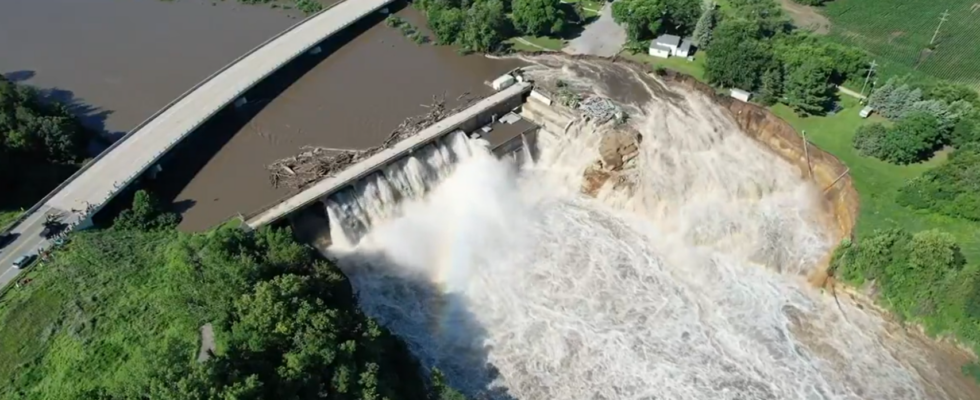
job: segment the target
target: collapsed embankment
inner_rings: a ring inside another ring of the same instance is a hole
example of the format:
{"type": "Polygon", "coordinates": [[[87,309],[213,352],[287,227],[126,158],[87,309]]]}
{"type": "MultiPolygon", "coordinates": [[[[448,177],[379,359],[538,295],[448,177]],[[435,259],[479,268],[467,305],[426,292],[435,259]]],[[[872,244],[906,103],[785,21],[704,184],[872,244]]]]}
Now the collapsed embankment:
{"type": "MultiPolygon", "coordinates": [[[[687,75],[671,73],[663,77],[668,81],[676,83],[700,92],[711,98],[718,104],[728,110],[731,117],[746,135],[767,147],[780,157],[798,168],[800,175],[803,179],[809,179],[812,173],[812,179],[821,191],[824,204],[834,221],[834,232],[838,239],[850,237],[856,224],[859,208],[859,198],[846,165],[833,155],[808,142],[788,123],[761,106],[740,101],[723,94],[719,94],[714,88],[687,75]]],[[[826,283],[828,276],[828,269],[831,253],[824,258],[821,267],[810,278],[811,282],[821,286],[826,283]]]]}
{"type": "MultiPolygon", "coordinates": [[[[670,85],[677,85],[703,94],[725,110],[745,134],[797,168],[799,175],[802,179],[812,179],[822,198],[828,229],[837,240],[851,236],[857,219],[859,204],[859,198],[845,164],[831,154],[803,140],[802,136],[789,124],[761,106],[740,101],[718,92],[712,87],[689,76],[668,71],[665,75],[658,77],[670,85]]],[[[576,113],[554,102],[551,106],[536,104],[525,108],[524,116],[548,129],[560,131],[566,128],[576,113]]],[[[597,168],[586,172],[584,192],[591,195],[615,173],[597,168]]],[[[822,286],[828,283],[828,268],[832,253],[828,253],[808,279],[815,285],[822,286]]],[[[647,71],[646,67],[627,60],[617,59],[611,62],[630,65],[640,71],[647,71]]],[[[572,56],[571,59],[598,60],[609,60],[586,56],[572,56]]],[[[630,149],[629,145],[612,147],[630,149]]],[[[548,89],[542,91],[548,97],[548,89]]],[[[532,103],[538,100],[527,100],[532,103]]]]}

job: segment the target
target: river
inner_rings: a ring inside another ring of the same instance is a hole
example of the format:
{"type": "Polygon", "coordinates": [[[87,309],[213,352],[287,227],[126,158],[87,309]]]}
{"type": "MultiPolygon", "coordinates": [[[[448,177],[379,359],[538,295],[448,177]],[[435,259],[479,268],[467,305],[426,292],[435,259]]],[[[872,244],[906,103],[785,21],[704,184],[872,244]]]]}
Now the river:
{"type": "MultiPolygon", "coordinates": [[[[267,178],[266,164],[298,152],[307,145],[358,150],[378,144],[405,118],[426,112],[422,105],[432,103],[433,96],[444,96],[450,103],[465,92],[481,96],[491,90],[484,83],[519,64],[515,61],[491,60],[478,55],[460,56],[453,48],[414,44],[395,29],[376,22],[372,26],[354,27],[355,34],[340,35],[314,65],[289,65],[264,85],[277,95],[252,100],[242,113],[221,117],[200,130],[165,165],[164,181],[164,195],[178,205],[183,215],[182,230],[202,231],[236,215],[255,211],[287,194],[286,189],[273,189],[267,178]]],[[[132,0],[54,0],[6,1],[0,19],[0,73],[52,92],[56,99],[75,103],[89,125],[117,138],[201,80],[270,37],[299,21],[296,11],[239,5],[233,2],[132,0]]],[[[421,27],[421,15],[408,7],[397,14],[421,27]]]]}

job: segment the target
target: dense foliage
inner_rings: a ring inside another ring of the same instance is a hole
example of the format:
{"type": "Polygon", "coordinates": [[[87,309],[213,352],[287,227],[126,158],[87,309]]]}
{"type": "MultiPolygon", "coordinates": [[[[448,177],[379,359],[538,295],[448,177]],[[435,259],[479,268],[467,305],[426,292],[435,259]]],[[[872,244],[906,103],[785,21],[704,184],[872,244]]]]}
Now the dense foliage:
{"type": "Polygon", "coordinates": [[[614,20],[625,27],[629,40],[647,40],[658,34],[666,32],[681,35],[687,35],[692,33],[702,14],[702,1],[698,0],[621,0],[612,4],[612,12],[614,20]]]}
{"type": "Polygon", "coordinates": [[[358,310],[350,285],[335,266],[316,258],[309,247],[296,243],[288,230],[263,229],[252,233],[229,227],[203,234],[183,234],[157,222],[169,219],[147,194],[137,195],[132,213],[119,218],[111,229],[73,234],[70,243],[28,274],[24,285],[4,295],[0,309],[0,398],[173,399],[393,399],[462,398],[440,381],[428,389],[417,365],[401,342],[358,310]],[[207,346],[211,359],[203,362],[197,357],[203,339],[200,331],[206,323],[214,328],[214,346],[207,346]]]}
{"type": "Polygon", "coordinates": [[[560,6],[561,2],[558,0],[513,0],[512,18],[515,28],[525,35],[540,36],[559,33],[563,30],[566,17],[560,6]]]}
{"type": "Polygon", "coordinates": [[[943,136],[939,121],[929,113],[921,111],[907,113],[893,126],[886,128],[880,124],[873,124],[859,128],[854,138],[854,146],[863,155],[875,157],[879,159],[897,164],[909,164],[929,158],[932,154],[943,142],[943,136]]]}
{"type": "Polygon", "coordinates": [[[934,334],[954,333],[972,345],[980,344],[980,270],[975,266],[966,264],[958,246],[951,235],[937,230],[925,230],[912,235],[900,230],[879,231],[857,243],[844,242],[836,251],[831,265],[836,277],[858,285],[871,283],[876,287],[881,300],[902,318],[923,323],[929,332],[934,334]]]}
{"type": "Polygon", "coordinates": [[[22,207],[31,204],[72,172],[83,157],[88,134],[81,124],[69,111],[66,105],[54,102],[43,102],[40,93],[28,86],[16,84],[0,76],[0,209],[22,207]]]}
{"type": "Polygon", "coordinates": [[[414,3],[425,13],[430,28],[436,36],[438,43],[448,45],[458,45],[463,51],[472,52],[492,52],[498,50],[512,28],[506,13],[511,3],[499,0],[421,0],[414,3]]]}
{"type": "Polygon", "coordinates": [[[732,11],[720,21],[711,33],[704,73],[710,83],[724,87],[735,87],[760,93],[760,101],[766,104],[783,102],[802,115],[822,114],[831,109],[834,102],[835,85],[842,83],[852,76],[859,76],[866,71],[865,56],[856,49],[830,42],[804,32],[789,32],[787,20],[775,2],[764,0],[736,0],[731,3],[732,11]]]}
{"type": "Polygon", "coordinates": [[[915,209],[928,210],[953,217],[966,219],[974,221],[980,221],[980,147],[976,145],[957,150],[951,154],[945,163],[925,173],[902,188],[897,199],[898,203],[915,209]]]}

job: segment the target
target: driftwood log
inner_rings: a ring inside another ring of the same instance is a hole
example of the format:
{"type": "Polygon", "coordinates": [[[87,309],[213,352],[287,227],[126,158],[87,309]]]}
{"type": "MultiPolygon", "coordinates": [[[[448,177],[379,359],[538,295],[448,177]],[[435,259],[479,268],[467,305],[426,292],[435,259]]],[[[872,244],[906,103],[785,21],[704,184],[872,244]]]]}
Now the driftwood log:
{"type": "Polygon", "coordinates": [[[457,106],[451,109],[446,108],[445,96],[434,96],[431,104],[421,106],[428,109],[426,113],[405,119],[380,145],[361,150],[339,149],[315,146],[303,146],[299,154],[278,160],[267,166],[271,184],[277,188],[286,186],[291,189],[301,189],[324,178],[332,176],[352,165],[417,134],[421,131],[437,122],[470,106],[481,98],[472,96],[468,92],[456,97],[457,106]]]}

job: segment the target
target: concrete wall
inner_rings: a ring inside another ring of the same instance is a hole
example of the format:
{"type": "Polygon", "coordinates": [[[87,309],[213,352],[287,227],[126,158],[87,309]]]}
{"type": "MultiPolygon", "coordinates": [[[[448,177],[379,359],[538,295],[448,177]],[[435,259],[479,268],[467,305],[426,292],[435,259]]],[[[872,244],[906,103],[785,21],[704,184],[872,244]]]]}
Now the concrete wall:
{"type": "Polygon", "coordinates": [[[295,194],[288,196],[267,209],[257,212],[246,218],[246,225],[253,229],[269,224],[300,210],[368,176],[376,171],[439,138],[457,130],[472,131],[491,122],[495,116],[499,117],[521,105],[532,88],[531,83],[523,82],[515,84],[484,99],[472,106],[454,115],[448,117],[425,129],[414,136],[404,140],[350,167],[331,177],[327,177],[295,194]]]}

